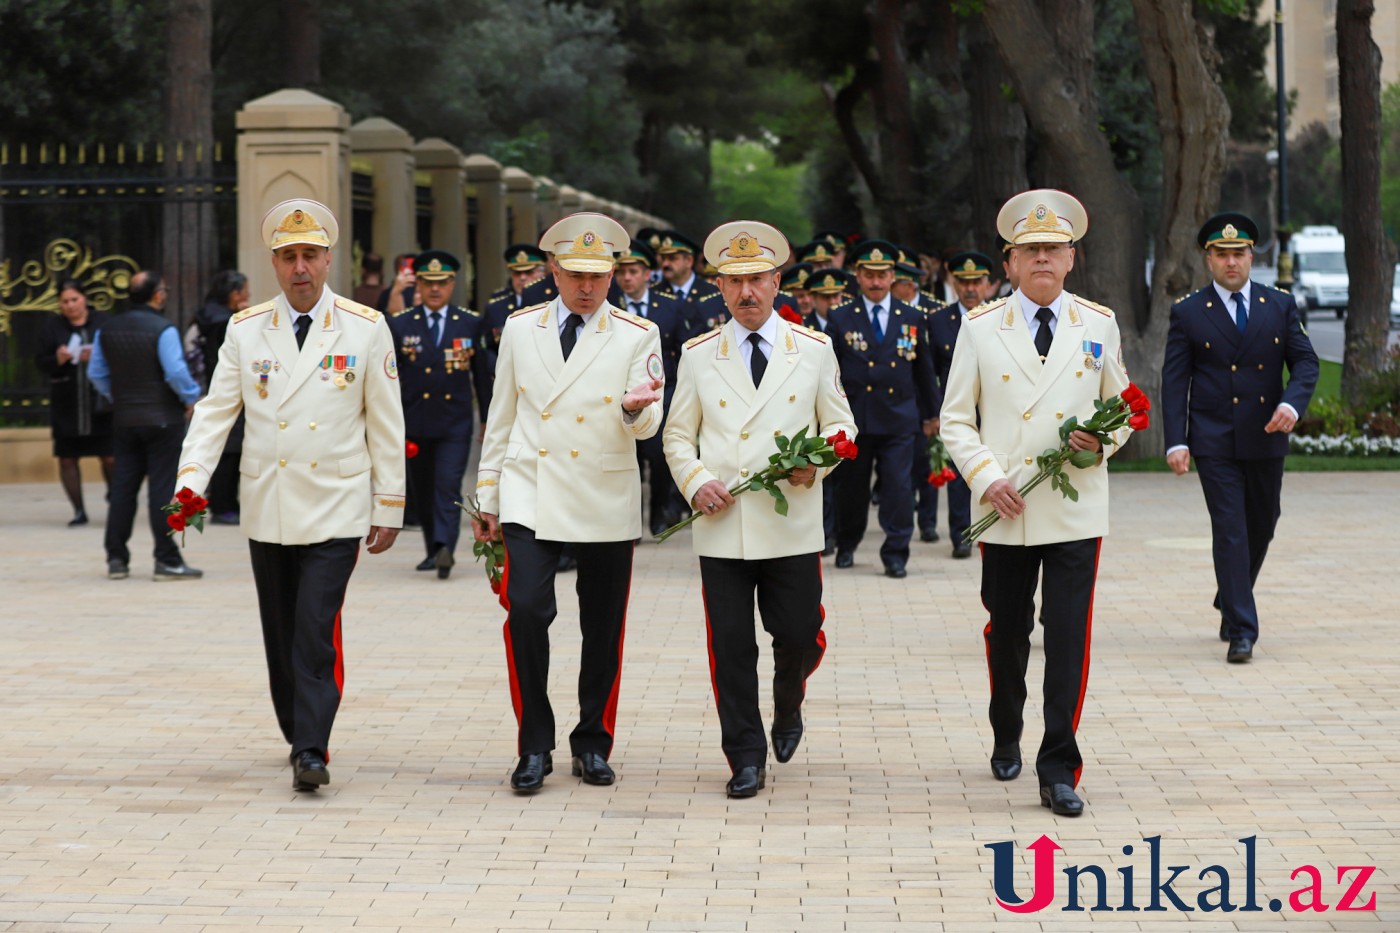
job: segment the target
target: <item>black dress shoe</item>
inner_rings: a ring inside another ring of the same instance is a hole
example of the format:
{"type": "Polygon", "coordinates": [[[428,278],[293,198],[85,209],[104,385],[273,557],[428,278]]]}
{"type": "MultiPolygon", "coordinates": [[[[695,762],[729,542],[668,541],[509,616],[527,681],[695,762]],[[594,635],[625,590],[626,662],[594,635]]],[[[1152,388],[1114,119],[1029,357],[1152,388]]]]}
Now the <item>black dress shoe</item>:
{"type": "Polygon", "coordinates": [[[851,568],[854,563],[854,555],[853,551],[843,551],[838,549],[836,554],[835,565],[838,569],[844,569],[851,568]]]}
{"type": "Polygon", "coordinates": [[[1222,618],[1219,630],[1219,637],[1222,642],[1230,642],[1230,633],[1229,624],[1226,620],[1222,618]]]}
{"type": "Polygon", "coordinates": [[[1009,781],[1018,777],[1022,769],[1021,751],[1018,744],[994,747],[990,761],[992,773],[998,781],[1009,781]]]}
{"type": "Polygon", "coordinates": [[[775,757],[779,763],[786,763],[793,757],[803,736],[804,728],[800,710],[788,715],[775,717],[771,730],[771,735],[775,757]]]}
{"type": "Polygon", "coordinates": [[[907,577],[907,571],[905,565],[900,562],[892,562],[886,565],[885,572],[885,576],[896,579],[902,579],[907,577]]]}
{"type": "Polygon", "coordinates": [[[424,572],[432,571],[436,569],[436,555],[429,555],[415,567],[416,571],[424,572]]]}
{"type": "Polygon", "coordinates": [[[1242,638],[1231,641],[1227,654],[1227,663],[1245,663],[1252,660],[1252,650],[1253,644],[1250,639],[1242,638]]]}
{"type": "Polygon", "coordinates": [[[89,523],[89,518],[84,510],[80,509],[75,512],[74,516],[68,523],[68,527],[76,527],[85,525],[89,523]]]}
{"type": "Polygon", "coordinates": [[[744,766],[734,773],[726,787],[727,796],[731,798],[747,798],[756,796],[758,791],[764,788],[766,783],[766,773],[764,768],[759,766],[744,766]]]}
{"type": "Polygon", "coordinates": [[[329,783],[329,775],[324,758],[317,751],[305,750],[292,756],[293,785],[297,791],[315,791],[318,787],[329,783]]]}
{"type": "Polygon", "coordinates": [[[586,752],[572,758],[572,774],[576,777],[581,777],[584,783],[592,785],[605,786],[613,784],[615,779],[615,773],[603,756],[595,752],[586,752]]]}
{"type": "Polygon", "coordinates": [[[526,755],[522,756],[510,779],[511,787],[520,791],[536,791],[543,785],[544,777],[552,772],[552,755],[547,752],[526,755]]]}
{"type": "Polygon", "coordinates": [[[1084,807],[1083,801],[1079,797],[1071,786],[1067,784],[1053,784],[1040,787],[1040,798],[1042,806],[1052,809],[1053,814],[1068,816],[1078,816],[1082,814],[1084,807]]]}
{"type": "Polygon", "coordinates": [[[936,529],[929,528],[920,531],[920,540],[924,542],[936,542],[940,540],[940,535],[936,529]]]}
{"type": "Polygon", "coordinates": [[[955,559],[966,559],[971,557],[972,549],[970,544],[965,543],[956,545],[953,549],[952,556],[955,559]]]}
{"type": "Polygon", "coordinates": [[[438,578],[444,580],[449,578],[451,570],[455,563],[454,557],[451,551],[445,546],[440,546],[437,551],[434,558],[434,564],[436,568],[438,578]]]}

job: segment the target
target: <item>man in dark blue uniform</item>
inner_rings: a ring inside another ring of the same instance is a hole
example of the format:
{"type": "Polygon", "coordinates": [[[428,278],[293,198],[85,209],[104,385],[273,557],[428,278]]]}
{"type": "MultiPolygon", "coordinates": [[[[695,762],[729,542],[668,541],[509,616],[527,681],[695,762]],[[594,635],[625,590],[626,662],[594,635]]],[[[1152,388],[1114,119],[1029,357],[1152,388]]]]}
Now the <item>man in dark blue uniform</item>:
{"type": "Polygon", "coordinates": [[[872,470],[878,469],[880,488],[879,520],[886,537],[880,553],[887,577],[905,578],[913,527],[914,502],[911,481],[915,434],[928,438],[937,432],[941,401],[923,313],[890,296],[898,250],[885,240],[867,240],[852,251],[861,297],[831,310],[828,327],[861,439],[858,456],[837,475],[837,568],[850,568],[868,521],[872,470]]]}
{"type": "Polygon", "coordinates": [[[510,274],[510,282],[491,296],[482,315],[484,324],[481,340],[481,347],[493,355],[499,345],[501,331],[507,318],[517,310],[528,306],[524,296],[528,287],[543,277],[545,270],[546,256],[535,245],[521,243],[510,246],[504,252],[505,265],[510,274]]]}
{"type": "Polygon", "coordinates": [[[1248,662],[1260,632],[1253,590],[1280,513],[1280,493],[1289,433],[1305,411],[1317,381],[1319,364],[1292,296],[1249,280],[1258,226],[1243,213],[1225,212],[1210,218],[1197,234],[1214,282],[1172,306],[1162,374],[1161,406],[1169,465],[1178,476],[1187,472],[1194,457],[1211,520],[1221,639],[1228,641],[1227,662],[1248,662]],[[1282,382],[1285,366],[1290,374],[1286,388],[1282,382]]]}
{"type": "MultiPolygon", "coordinates": [[[[938,508],[937,489],[930,481],[931,462],[928,450],[928,440],[919,429],[913,436],[913,465],[911,480],[915,501],[915,511],[921,542],[935,542],[939,540],[937,525],[938,508]]],[[[900,246],[900,257],[895,266],[895,279],[890,291],[893,296],[923,315],[925,327],[930,327],[934,310],[943,310],[943,305],[930,294],[919,289],[922,270],[913,264],[916,257],[900,246]]],[[[945,373],[951,362],[951,350],[945,360],[939,360],[940,345],[933,341],[930,329],[930,344],[935,360],[935,370],[945,373]]],[[[940,389],[945,384],[940,380],[940,389]]]]}
{"type": "MultiPolygon", "coordinates": [[[[832,267],[816,271],[808,280],[808,293],[810,297],[811,312],[804,320],[805,326],[833,337],[839,336],[830,330],[830,313],[832,308],[848,301],[849,277],[839,269],[832,267]]],[[[822,483],[823,508],[824,548],[821,556],[830,556],[835,550],[836,528],[835,496],[837,485],[835,480],[822,483]]]]}
{"type": "Polygon", "coordinates": [[[790,266],[781,273],[779,284],[778,301],[775,305],[775,311],[784,307],[792,308],[805,322],[813,309],[807,281],[812,277],[812,267],[806,263],[797,263],[790,266]]]}
{"type": "MultiPolygon", "coordinates": [[[[657,265],[655,254],[645,243],[633,240],[627,250],[618,254],[613,278],[621,293],[619,307],[638,317],[648,319],[659,326],[661,345],[661,360],[664,373],[663,406],[668,411],[675,386],[682,344],[682,317],[680,302],[667,292],[650,286],[650,274],[657,265]]],[[[643,468],[649,483],[649,528],[653,535],[659,534],[690,511],[676,487],[665,457],[660,431],[651,437],[637,442],[639,466],[643,468]]]]}
{"type": "MultiPolygon", "coordinates": [[[[993,262],[988,256],[976,251],[967,251],[956,254],[948,261],[959,300],[951,304],[932,307],[928,312],[929,336],[941,390],[946,391],[953,355],[963,316],[996,295],[998,282],[992,276],[993,262]]],[[[946,485],[949,531],[953,546],[952,556],[958,560],[971,557],[971,544],[966,540],[971,521],[970,493],[963,476],[959,475],[946,485]]],[[[920,292],[920,303],[933,305],[934,300],[928,292],[920,292]]],[[[950,467],[957,473],[956,464],[950,463],[950,467]]]]}
{"type": "Polygon", "coordinates": [[[706,281],[698,275],[695,269],[696,258],[700,251],[700,245],[677,231],[669,230],[661,233],[660,244],[656,251],[664,278],[664,287],[681,303],[683,320],[683,341],[716,329],[722,325],[729,316],[717,286],[706,281]]]}
{"type": "Polygon", "coordinates": [[[436,570],[439,579],[449,578],[460,533],[462,514],[456,503],[462,499],[462,485],[474,432],[473,386],[483,424],[490,401],[493,375],[490,353],[482,350],[484,323],[476,312],[449,304],[461,262],[453,255],[441,250],[429,250],[415,258],[414,270],[424,303],[389,320],[395,346],[404,410],[406,439],[417,446],[418,453],[407,461],[410,483],[419,504],[419,517],[427,555],[415,568],[420,571],[436,570]]]}

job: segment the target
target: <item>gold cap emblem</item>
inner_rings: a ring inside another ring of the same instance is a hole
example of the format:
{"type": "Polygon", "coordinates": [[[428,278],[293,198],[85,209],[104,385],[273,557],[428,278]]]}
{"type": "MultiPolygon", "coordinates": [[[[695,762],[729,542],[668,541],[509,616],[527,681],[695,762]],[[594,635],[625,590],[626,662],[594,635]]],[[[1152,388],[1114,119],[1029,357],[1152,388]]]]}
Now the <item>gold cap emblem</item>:
{"type": "Polygon", "coordinates": [[[805,269],[800,269],[797,276],[797,282],[799,286],[805,285],[811,274],[805,269]]]}
{"type": "Polygon", "coordinates": [[[977,271],[977,267],[975,261],[970,258],[963,263],[963,270],[966,272],[973,272],[977,271]]]}
{"type": "Polygon", "coordinates": [[[818,245],[813,253],[813,257],[820,260],[828,260],[830,257],[824,245],[818,245]]]}
{"type": "Polygon", "coordinates": [[[301,209],[297,209],[286,216],[276,229],[280,233],[286,233],[299,234],[319,230],[321,226],[311,214],[301,209]]]}
{"type": "Polygon", "coordinates": [[[837,283],[833,275],[828,274],[823,280],[822,287],[828,289],[833,289],[837,287],[837,283]]]}
{"type": "Polygon", "coordinates": [[[1238,229],[1232,224],[1227,224],[1222,231],[1222,237],[1226,239],[1234,239],[1238,237],[1238,229]]]}
{"type": "Polygon", "coordinates": [[[1059,220],[1054,211],[1042,203],[1036,205],[1027,217],[1026,226],[1026,231],[1044,231],[1059,232],[1060,228],[1059,220]]]}
{"type": "Polygon", "coordinates": [[[516,263],[525,263],[529,262],[529,255],[523,250],[518,252],[515,258],[516,263]]]}
{"type": "Polygon", "coordinates": [[[877,247],[871,251],[869,258],[871,261],[880,262],[885,260],[885,257],[882,251],[877,247]]]}
{"type": "Polygon", "coordinates": [[[606,252],[601,239],[594,231],[588,230],[578,235],[574,240],[572,253],[577,254],[602,255],[606,252]]]}
{"type": "Polygon", "coordinates": [[[441,262],[438,258],[434,258],[429,263],[427,267],[427,271],[432,272],[440,272],[443,270],[443,266],[441,262]]]}
{"type": "Polygon", "coordinates": [[[733,259],[750,258],[762,255],[762,250],[752,235],[746,232],[740,232],[730,240],[728,251],[729,257],[733,259]]]}

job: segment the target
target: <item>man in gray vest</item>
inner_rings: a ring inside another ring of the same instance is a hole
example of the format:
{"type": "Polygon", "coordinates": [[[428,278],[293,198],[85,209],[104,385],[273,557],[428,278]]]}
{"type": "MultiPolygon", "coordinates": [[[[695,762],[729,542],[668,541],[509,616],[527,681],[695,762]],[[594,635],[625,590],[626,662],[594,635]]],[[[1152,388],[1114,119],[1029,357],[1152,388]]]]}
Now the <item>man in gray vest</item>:
{"type": "Polygon", "coordinates": [[[169,533],[162,507],[169,503],[188,415],[201,393],[186,364],[179,332],[161,312],[168,292],[158,272],[142,271],[133,276],[129,290],[130,308],[114,317],[96,334],[88,373],[95,387],[114,403],[114,462],[105,539],[109,579],[125,579],[129,574],[129,541],[137,508],[137,499],[142,480],[147,480],[149,522],[154,541],[154,580],[163,581],[199,578],[203,572],[185,564],[178,547],[169,533]]]}

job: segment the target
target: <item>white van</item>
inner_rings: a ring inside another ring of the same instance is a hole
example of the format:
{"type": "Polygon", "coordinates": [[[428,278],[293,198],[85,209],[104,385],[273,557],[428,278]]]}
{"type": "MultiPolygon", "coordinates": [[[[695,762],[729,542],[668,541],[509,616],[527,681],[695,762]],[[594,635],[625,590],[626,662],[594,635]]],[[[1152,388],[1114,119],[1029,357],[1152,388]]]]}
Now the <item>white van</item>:
{"type": "Polygon", "coordinates": [[[1334,225],[1310,225],[1304,227],[1291,238],[1288,249],[1294,258],[1294,280],[1293,293],[1304,315],[1311,310],[1333,309],[1339,319],[1343,317],[1348,303],[1349,280],[1346,266],[1344,237],[1334,225]]]}

